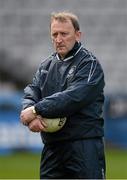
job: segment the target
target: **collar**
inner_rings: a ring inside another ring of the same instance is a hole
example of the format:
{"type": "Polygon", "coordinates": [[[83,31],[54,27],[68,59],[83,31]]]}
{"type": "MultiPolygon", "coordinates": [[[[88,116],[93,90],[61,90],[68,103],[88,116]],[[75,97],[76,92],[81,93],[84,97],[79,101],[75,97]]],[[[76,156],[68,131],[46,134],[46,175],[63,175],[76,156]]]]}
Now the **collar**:
{"type": "MultiPolygon", "coordinates": [[[[62,61],[67,61],[74,57],[80,50],[82,48],[81,43],[82,42],[76,42],[73,48],[71,48],[73,49],[69,51],[67,55],[66,55],[64,59],[62,59],[62,61]]],[[[58,53],[56,53],[56,56],[58,60],[61,60],[61,59],[58,53]]]]}

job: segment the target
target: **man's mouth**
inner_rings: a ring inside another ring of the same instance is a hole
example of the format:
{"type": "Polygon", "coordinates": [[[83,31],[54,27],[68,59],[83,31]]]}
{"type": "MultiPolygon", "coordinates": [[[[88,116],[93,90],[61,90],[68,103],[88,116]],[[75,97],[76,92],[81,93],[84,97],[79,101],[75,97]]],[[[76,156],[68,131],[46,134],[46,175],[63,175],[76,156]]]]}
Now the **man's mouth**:
{"type": "Polygon", "coordinates": [[[57,46],[57,49],[65,48],[65,46],[57,46]]]}

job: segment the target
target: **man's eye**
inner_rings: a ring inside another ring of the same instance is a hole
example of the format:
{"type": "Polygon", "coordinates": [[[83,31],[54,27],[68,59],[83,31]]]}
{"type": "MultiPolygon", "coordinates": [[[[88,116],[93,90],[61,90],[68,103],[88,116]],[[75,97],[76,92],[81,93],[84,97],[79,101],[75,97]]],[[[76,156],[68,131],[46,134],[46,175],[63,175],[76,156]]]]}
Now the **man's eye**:
{"type": "Polygon", "coordinates": [[[63,31],[62,36],[64,36],[68,35],[68,33],[64,33],[63,31]]]}
{"type": "Polygon", "coordinates": [[[55,38],[57,37],[57,34],[52,34],[52,37],[55,38]]]}

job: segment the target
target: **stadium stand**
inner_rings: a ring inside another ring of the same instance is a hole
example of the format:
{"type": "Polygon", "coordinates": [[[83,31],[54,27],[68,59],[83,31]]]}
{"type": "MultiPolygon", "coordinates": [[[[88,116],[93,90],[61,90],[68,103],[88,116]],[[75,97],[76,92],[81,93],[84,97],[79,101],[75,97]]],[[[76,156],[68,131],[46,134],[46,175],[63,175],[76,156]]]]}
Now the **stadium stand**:
{"type": "Polygon", "coordinates": [[[14,67],[15,71],[12,71],[13,76],[19,77],[19,79],[30,79],[32,74],[35,70],[41,60],[48,56],[52,50],[52,47],[50,43],[49,29],[49,25],[50,13],[54,11],[66,10],[70,10],[78,15],[81,23],[81,29],[83,32],[82,41],[88,49],[95,53],[100,60],[105,72],[106,86],[105,93],[110,93],[127,92],[127,80],[126,76],[127,66],[127,21],[127,0],[104,0],[106,1],[98,0],[37,0],[0,0],[0,55],[3,51],[7,54],[8,58],[3,64],[2,58],[0,58],[0,69],[4,68],[8,71],[9,69],[14,67]]]}

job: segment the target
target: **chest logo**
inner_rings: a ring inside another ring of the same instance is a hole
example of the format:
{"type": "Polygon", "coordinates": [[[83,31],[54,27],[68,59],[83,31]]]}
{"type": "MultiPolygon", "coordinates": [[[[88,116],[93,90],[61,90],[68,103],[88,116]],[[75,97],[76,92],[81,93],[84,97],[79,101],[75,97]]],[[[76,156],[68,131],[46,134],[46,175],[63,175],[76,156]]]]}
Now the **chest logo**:
{"type": "Polygon", "coordinates": [[[76,66],[72,66],[68,73],[67,78],[69,79],[73,77],[76,69],[76,66]]]}

